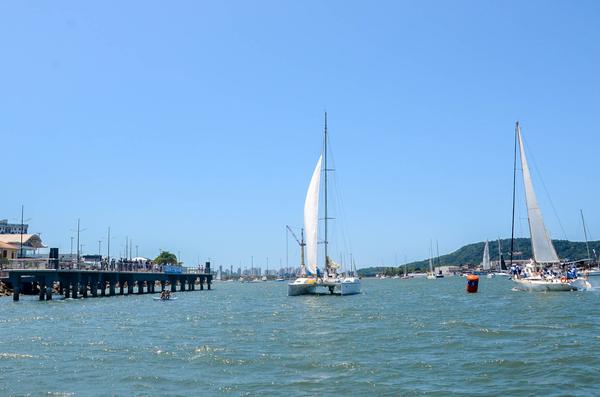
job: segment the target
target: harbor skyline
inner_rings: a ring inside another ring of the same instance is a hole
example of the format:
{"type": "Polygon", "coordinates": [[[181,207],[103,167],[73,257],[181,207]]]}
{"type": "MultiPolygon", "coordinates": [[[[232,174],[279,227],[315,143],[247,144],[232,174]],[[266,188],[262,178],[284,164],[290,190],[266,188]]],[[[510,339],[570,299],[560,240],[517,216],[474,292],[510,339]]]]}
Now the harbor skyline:
{"type": "MultiPolygon", "coordinates": [[[[594,159],[600,145],[597,106],[599,98],[598,4],[582,1],[575,10],[568,3],[527,2],[439,4],[381,3],[381,7],[365,9],[358,3],[249,4],[181,3],[164,15],[162,7],[142,2],[123,4],[118,15],[109,5],[69,3],[2,4],[0,30],[8,62],[0,65],[5,93],[0,100],[5,115],[0,119],[6,165],[19,171],[13,192],[0,198],[2,217],[19,224],[23,204],[30,233],[42,232],[44,243],[67,254],[79,217],[84,251],[94,254],[111,226],[113,254],[124,251],[126,239],[132,239],[141,256],[156,257],[161,249],[179,253],[188,267],[204,261],[250,268],[250,258],[270,258],[274,268],[286,264],[286,225],[301,226],[303,199],[311,175],[310,165],[318,159],[324,111],[328,111],[332,150],[343,198],[352,253],[360,267],[427,258],[431,239],[437,240],[443,254],[475,241],[510,237],[514,121],[521,121],[541,207],[553,239],[584,240],[579,210],[583,209],[591,240],[598,239],[600,214],[593,200],[600,188],[594,181],[594,159]],[[139,16],[134,27],[128,23],[132,16],[139,16]]],[[[516,235],[528,236],[526,213],[521,203],[516,235]]],[[[290,267],[298,262],[296,246],[289,237],[290,267]]]]}

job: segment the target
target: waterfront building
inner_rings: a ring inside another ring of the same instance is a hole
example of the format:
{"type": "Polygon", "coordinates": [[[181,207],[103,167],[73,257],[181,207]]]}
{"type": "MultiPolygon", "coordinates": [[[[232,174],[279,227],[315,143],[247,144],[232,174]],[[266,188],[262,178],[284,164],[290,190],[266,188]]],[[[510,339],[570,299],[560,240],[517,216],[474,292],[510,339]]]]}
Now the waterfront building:
{"type": "Polygon", "coordinates": [[[0,234],[0,243],[3,243],[9,245],[18,251],[22,249],[22,252],[16,256],[23,257],[27,256],[27,251],[34,251],[40,248],[47,248],[42,242],[41,237],[37,234],[0,234]]]}
{"type": "Polygon", "coordinates": [[[461,272],[461,268],[458,266],[439,266],[435,268],[435,273],[437,274],[441,272],[441,274],[446,275],[450,275],[457,274],[461,272]]]}
{"type": "Polygon", "coordinates": [[[7,243],[1,242],[0,243],[0,263],[9,259],[16,259],[18,251],[19,248],[7,243]]]}

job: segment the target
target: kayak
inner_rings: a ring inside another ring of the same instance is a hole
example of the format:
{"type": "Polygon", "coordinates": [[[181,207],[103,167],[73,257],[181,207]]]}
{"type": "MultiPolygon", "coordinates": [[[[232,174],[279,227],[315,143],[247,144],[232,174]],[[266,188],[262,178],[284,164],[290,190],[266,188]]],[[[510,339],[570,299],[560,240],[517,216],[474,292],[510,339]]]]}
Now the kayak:
{"type": "Polygon", "coordinates": [[[176,300],[179,298],[177,297],[172,297],[165,299],[163,299],[159,297],[153,297],[153,300],[158,301],[163,301],[176,300]]]}

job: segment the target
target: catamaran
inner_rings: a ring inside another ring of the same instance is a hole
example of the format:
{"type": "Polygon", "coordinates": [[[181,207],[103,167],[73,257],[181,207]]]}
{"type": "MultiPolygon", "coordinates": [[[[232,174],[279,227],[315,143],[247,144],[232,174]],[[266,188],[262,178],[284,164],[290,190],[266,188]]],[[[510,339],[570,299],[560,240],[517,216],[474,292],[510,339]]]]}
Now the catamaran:
{"type": "MultiPolygon", "coordinates": [[[[515,129],[515,145],[514,176],[516,180],[516,166],[517,144],[519,148],[529,225],[533,257],[525,266],[523,277],[518,275],[512,277],[517,289],[525,291],[567,291],[578,290],[573,280],[559,274],[560,261],[544,223],[541,211],[538,205],[526,157],[519,123],[517,121],[515,129]]],[[[513,180],[513,220],[511,242],[510,262],[512,267],[514,232],[514,220],[515,184],[513,180]]]]}
{"type": "Polygon", "coordinates": [[[306,240],[305,247],[301,245],[301,261],[299,277],[288,285],[288,296],[314,294],[324,289],[332,294],[348,295],[360,293],[361,287],[360,280],[355,273],[346,275],[338,273],[340,266],[328,256],[328,194],[327,176],[332,170],[328,169],[327,158],[327,145],[328,141],[327,130],[327,115],[325,112],[324,140],[323,151],[318,160],[310,181],[304,205],[304,228],[306,232],[306,240]],[[324,238],[323,242],[325,263],[324,270],[319,269],[317,261],[319,210],[319,199],[321,174],[323,174],[324,181],[323,185],[324,195],[323,199],[324,207],[324,238]],[[307,264],[304,263],[304,247],[306,251],[307,264]]]}

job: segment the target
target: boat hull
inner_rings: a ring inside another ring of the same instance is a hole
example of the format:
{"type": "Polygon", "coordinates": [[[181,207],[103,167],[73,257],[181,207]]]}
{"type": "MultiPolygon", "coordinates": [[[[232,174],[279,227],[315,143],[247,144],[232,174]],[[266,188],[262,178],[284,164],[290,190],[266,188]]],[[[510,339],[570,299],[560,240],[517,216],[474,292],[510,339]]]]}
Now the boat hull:
{"type": "Polygon", "coordinates": [[[530,279],[513,279],[513,281],[517,290],[531,292],[557,292],[576,291],[577,287],[571,283],[567,282],[564,283],[559,280],[552,280],[530,279]]]}
{"type": "Polygon", "coordinates": [[[353,278],[351,279],[344,279],[340,284],[340,294],[343,295],[348,295],[359,294],[361,291],[361,284],[359,279],[357,278],[353,278]]]}
{"type": "Polygon", "coordinates": [[[316,285],[303,284],[299,284],[289,283],[288,286],[288,296],[293,296],[306,295],[315,294],[316,292],[316,285]]]}
{"type": "Polygon", "coordinates": [[[288,284],[288,296],[310,295],[322,293],[325,294],[352,295],[361,293],[361,286],[360,279],[353,277],[349,277],[344,279],[328,280],[319,280],[318,282],[313,279],[306,279],[302,278],[298,279],[293,282],[288,284]]]}

